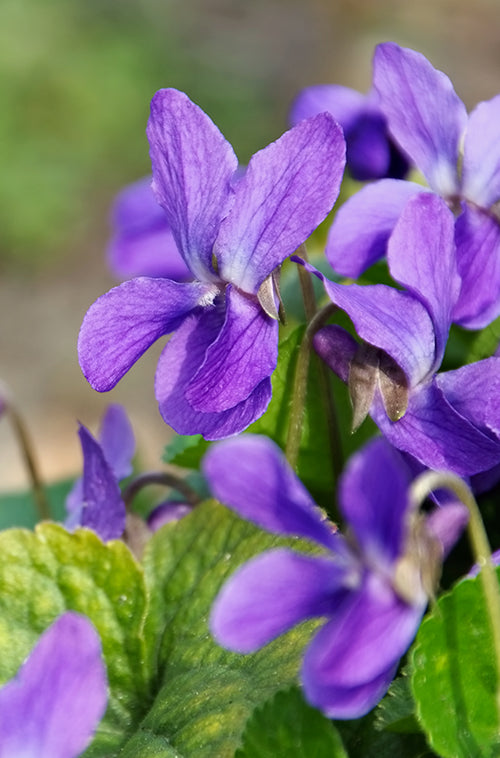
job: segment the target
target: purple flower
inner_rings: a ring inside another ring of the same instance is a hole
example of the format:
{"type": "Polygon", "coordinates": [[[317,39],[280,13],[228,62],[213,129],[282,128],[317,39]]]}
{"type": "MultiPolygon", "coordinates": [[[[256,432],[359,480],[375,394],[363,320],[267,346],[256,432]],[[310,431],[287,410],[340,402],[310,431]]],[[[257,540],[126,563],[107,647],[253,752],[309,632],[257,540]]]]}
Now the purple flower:
{"type": "Polygon", "coordinates": [[[430,193],[419,193],[406,204],[388,243],[388,263],[392,277],[407,290],[402,291],[383,285],[360,286],[334,284],[320,275],[331,300],[348,314],[364,344],[360,346],[346,331],[336,326],[329,326],[319,331],[314,340],[315,349],[349,387],[354,406],[355,428],[368,412],[393,446],[412,455],[429,468],[450,470],[462,476],[469,476],[492,469],[500,463],[500,358],[494,357],[452,371],[437,373],[443,357],[454,307],[461,292],[455,254],[453,215],[439,197],[430,193]]]}
{"type": "Polygon", "coordinates": [[[238,163],[232,148],[209,118],[182,93],[171,89],[159,91],[153,99],[148,129],[153,170],[153,186],[179,250],[194,280],[185,284],[168,279],[142,277],[125,282],[98,299],[86,314],[79,337],[80,366],[91,385],[100,392],[110,390],[154,341],[171,332],[175,333],[164,349],[157,368],[155,390],[163,420],[181,434],[200,433],[209,440],[236,434],[263,414],[271,398],[271,375],[276,365],[278,328],[273,272],[304,241],[329,212],[337,196],[343,172],[345,145],[340,128],[327,113],[301,123],[252,157],[243,178],[233,182],[238,163]]]}
{"type": "Polygon", "coordinates": [[[336,119],[343,129],[347,147],[347,165],[353,178],[362,181],[387,177],[402,179],[408,171],[408,162],[388,133],[386,120],[379,106],[377,93],[373,89],[366,95],[339,85],[317,85],[306,88],[300,92],[292,105],[290,116],[291,124],[297,124],[302,120],[326,111],[336,119]]]}
{"type": "Polygon", "coordinates": [[[68,517],[64,525],[70,530],[82,525],[94,530],[103,541],[119,538],[125,529],[126,513],[118,482],[131,474],[135,443],[132,428],[123,408],[118,405],[110,405],[103,418],[99,434],[99,442],[93,437],[86,427],[80,424],[79,433],[84,462],[82,478],[77,479],[66,501],[68,517]]]}
{"type": "Polygon", "coordinates": [[[107,700],[107,679],[98,634],[88,619],[74,612],[65,612],[45,631],[14,679],[5,684],[0,690],[0,758],[75,758],[82,753],[91,741],[95,728],[105,712],[107,700]]]}
{"type": "Polygon", "coordinates": [[[445,552],[450,548],[449,537],[458,533],[450,524],[464,524],[464,508],[454,504],[437,510],[427,518],[415,513],[408,496],[409,473],[399,453],[379,437],[351,459],[340,481],[339,504],[351,532],[344,538],[322,515],[278,448],[267,438],[246,435],[220,443],[209,450],[204,459],[204,472],[216,497],[239,514],[271,532],[304,537],[317,543],[325,551],[313,556],[282,548],[263,553],[239,568],[223,587],[214,604],[210,622],[212,632],[220,644],[239,653],[251,653],[300,622],[311,617],[327,617],[324,625],[316,634],[305,653],[301,677],[307,699],[331,718],[357,718],[371,709],[384,694],[396,672],[398,661],[411,643],[427,604],[427,596],[445,552]]]}
{"type": "MultiPolygon", "coordinates": [[[[374,58],[374,86],[391,135],[423,174],[432,190],[444,198],[457,215],[455,231],[458,269],[461,279],[461,290],[453,311],[453,320],[468,328],[482,328],[500,314],[500,228],[495,209],[500,197],[500,95],[478,105],[469,116],[447,76],[434,68],[423,55],[390,42],[377,46],[374,58]]],[[[424,190],[417,184],[387,179],[364,188],[344,205],[338,214],[330,232],[326,254],[334,270],[343,275],[355,278],[385,252],[387,241],[396,221],[409,197],[424,190]]]]}
{"type": "Polygon", "coordinates": [[[189,281],[192,276],[177,248],[174,238],[168,224],[166,215],[156,200],[151,185],[152,177],[145,177],[122,190],[116,198],[113,208],[111,220],[113,228],[113,235],[107,250],[107,256],[110,269],[117,278],[126,279],[137,276],[166,277],[175,281],[189,281]]]}

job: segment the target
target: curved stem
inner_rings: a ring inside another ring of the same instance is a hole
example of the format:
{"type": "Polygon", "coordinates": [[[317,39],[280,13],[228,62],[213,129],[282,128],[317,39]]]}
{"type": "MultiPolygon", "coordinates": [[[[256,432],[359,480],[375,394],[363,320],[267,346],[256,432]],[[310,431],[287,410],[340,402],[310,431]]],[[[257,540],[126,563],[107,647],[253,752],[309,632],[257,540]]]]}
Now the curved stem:
{"type": "Polygon", "coordinates": [[[19,444],[24,462],[31,484],[31,488],[35,505],[42,520],[51,520],[51,514],[49,504],[42,485],[42,480],[40,475],[32,441],[25,423],[22,417],[15,407],[11,399],[6,397],[5,402],[6,413],[19,444]]]}
{"type": "Polygon", "coordinates": [[[188,503],[194,506],[201,502],[201,497],[185,480],[167,472],[147,472],[138,476],[128,484],[128,486],[123,490],[122,497],[128,509],[131,502],[140,490],[147,486],[154,485],[162,485],[178,491],[183,495],[188,503]]]}
{"type": "Polygon", "coordinates": [[[422,474],[412,483],[411,492],[414,501],[420,505],[431,492],[439,488],[446,488],[453,492],[467,508],[469,512],[468,534],[473,554],[480,568],[480,576],[486,601],[487,611],[490,621],[496,662],[497,676],[497,690],[496,695],[498,718],[500,725],[500,593],[496,574],[491,554],[491,550],[478,505],[470,489],[461,478],[453,474],[428,471],[422,474]]]}

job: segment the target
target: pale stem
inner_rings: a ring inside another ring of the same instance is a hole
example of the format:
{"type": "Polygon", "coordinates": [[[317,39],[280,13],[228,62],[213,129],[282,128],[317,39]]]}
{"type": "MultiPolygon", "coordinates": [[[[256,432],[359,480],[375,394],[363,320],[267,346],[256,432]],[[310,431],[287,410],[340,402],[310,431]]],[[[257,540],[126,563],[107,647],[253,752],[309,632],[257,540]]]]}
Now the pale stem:
{"type": "Polygon", "coordinates": [[[42,520],[47,520],[51,519],[51,514],[49,506],[42,484],[34,451],[34,447],[26,426],[21,416],[14,406],[10,398],[6,399],[6,412],[18,441],[25,465],[31,484],[31,488],[36,507],[42,520]]]}
{"type": "Polygon", "coordinates": [[[491,550],[478,505],[470,489],[461,478],[451,473],[435,472],[430,471],[422,474],[412,484],[411,493],[414,500],[419,506],[431,492],[437,489],[445,488],[453,492],[467,508],[469,512],[468,534],[473,555],[480,569],[480,579],[482,583],[493,639],[496,663],[497,677],[497,690],[496,695],[498,719],[500,725],[500,593],[496,573],[492,559],[491,550]]]}
{"type": "Polygon", "coordinates": [[[127,487],[123,490],[122,497],[127,507],[129,507],[130,503],[140,490],[147,486],[154,485],[158,485],[167,487],[177,491],[185,498],[186,502],[193,506],[198,504],[201,500],[199,494],[184,480],[168,472],[147,472],[140,475],[130,482],[127,487]]]}

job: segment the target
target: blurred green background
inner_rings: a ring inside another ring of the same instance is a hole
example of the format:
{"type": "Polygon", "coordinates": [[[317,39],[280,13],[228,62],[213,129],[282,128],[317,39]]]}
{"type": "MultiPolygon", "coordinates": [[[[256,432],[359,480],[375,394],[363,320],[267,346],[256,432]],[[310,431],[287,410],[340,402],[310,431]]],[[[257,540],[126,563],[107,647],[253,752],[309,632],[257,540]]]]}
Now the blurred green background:
{"type": "MultiPolygon", "coordinates": [[[[158,460],[167,431],[158,415],[153,395],[154,368],[159,347],[136,367],[109,396],[98,396],[82,379],[76,357],[76,339],[83,314],[94,299],[113,284],[104,262],[109,210],[114,194],[125,184],[149,172],[148,150],[144,132],[152,93],[162,86],[180,87],[210,114],[244,160],[287,128],[287,108],[298,89],[311,83],[334,82],[365,90],[369,87],[373,45],[388,38],[421,51],[453,79],[457,91],[469,106],[500,91],[500,8],[498,0],[421,0],[416,4],[401,0],[55,0],[0,0],[0,77],[2,101],[0,112],[0,377],[10,386],[32,429],[45,476],[49,479],[72,472],[80,465],[75,418],[94,428],[107,401],[125,402],[136,427],[146,462],[158,460]]],[[[0,423],[0,490],[22,483],[24,475],[9,429],[0,423]]]]}

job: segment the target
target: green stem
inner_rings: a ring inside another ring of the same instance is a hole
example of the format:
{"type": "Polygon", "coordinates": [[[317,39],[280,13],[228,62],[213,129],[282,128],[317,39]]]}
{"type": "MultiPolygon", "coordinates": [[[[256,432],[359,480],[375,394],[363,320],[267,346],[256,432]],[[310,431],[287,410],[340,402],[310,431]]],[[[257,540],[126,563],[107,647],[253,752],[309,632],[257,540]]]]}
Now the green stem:
{"type": "Polygon", "coordinates": [[[167,472],[147,472],[138,476],[127,485],[122,494],[123,499],[127,507],[140,490],[147,486],[154,485],[159,485],[168,487],[181,493],[181,494],[190,505],[197,505],[201,500],[199,494],[181,478],[167,472]]]}
{"type": "Polygon", "coordinates": [[[290,414],[288,433],[285,451],[286,456],[292,468],[296,469],[300,445],[305,404],[307,393],[307,383],[310,361],[312,342],[315,333],[324,325],[326,321],[337,309],[333,304],[330,304],[314,315],[307,328],[299,348],[295,373],[290,414]]]}
{"type": "Polygon", "coordinates": [[[51,520],[51,514],[48,502],[44,491],[35,456],[33,444],[23,419],[9,398],[6,401],[6,412],[18,441],[31,484],[32,492],[36,507],[42,520],[51,520]]]}
{"type": "Polygon", "coordinates": [[[497,673],[497,688],[496,697],[498,720],[500,725],[500,593],[496,573],[492,559],[491,550],[478,505],[471,491],[464,481],[457,476],[450,473],[434,472],[429,471],[419,476],[412,484],[412,495],[415,501],[420,505],[431,492],[440,488],[446,488],[453,492],[468,509],[469,515],[468,533],[473,555],[480,568],[480,576],[486,601],[487,611],[492,631],[497,673]]]}

